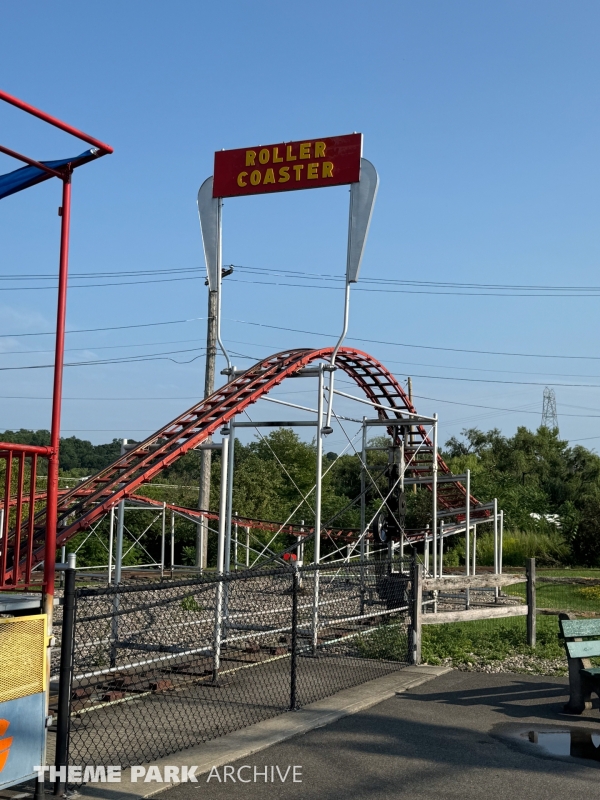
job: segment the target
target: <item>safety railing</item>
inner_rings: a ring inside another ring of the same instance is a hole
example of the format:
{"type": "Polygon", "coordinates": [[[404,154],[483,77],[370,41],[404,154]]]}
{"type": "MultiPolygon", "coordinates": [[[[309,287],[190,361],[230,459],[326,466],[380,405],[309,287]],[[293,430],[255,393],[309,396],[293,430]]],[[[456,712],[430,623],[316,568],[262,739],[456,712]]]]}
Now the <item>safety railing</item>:
{"type": "MultiPolygon", "coordinates": [[[[50,447],[34,446],[0,442],[0,491],[4,491],[0,498],[0,589],[5,590],[20,588],[26,588],[32,584],[32,560],[35,532],[35,513],[36,501],[45,503],[45,493],[41,496],[36,489],[39,458],[48,458],[52,452],[50,447]]],[[[53,552],[49,557],[55,558],[53,552]]]]}

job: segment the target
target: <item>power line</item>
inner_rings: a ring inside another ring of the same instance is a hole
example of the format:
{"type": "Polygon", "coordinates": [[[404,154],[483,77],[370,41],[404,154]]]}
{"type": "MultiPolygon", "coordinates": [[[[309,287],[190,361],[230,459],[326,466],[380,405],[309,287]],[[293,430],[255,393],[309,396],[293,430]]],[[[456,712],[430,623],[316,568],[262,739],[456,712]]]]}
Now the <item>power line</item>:
{"type": "MultiPolygon", "coordinates": [[[[484,355],[492,355],[533,358],[555,358],[573,360],[590,360],[599,361],[600,357],[588,356],[560,355],[521,353],[498,351],[490,351],[470,349],[420,345],[409,344],[405,343],[354,337],[348,336],[347,340],[375,344],[381,344],[390,346],[451,352],[457,352],[484,355]]],[[[242,324],[310,335],[337,338],[339,334],[302,330],[242,320],[228,318],[228,321],[242,324]]]]}
{"type": "MultiPolygon", "coordinates": [[[[363,286],[358,286],[353,289],[354,292],[383,293],[387,294],[393,293],[427,295],[473,297],[519,297],[530,298],[541,297],[548,298],[583,297],[587,298],[600,296],[600,292],[588,291],[580,293],[555,293],[551,295],[542,293],[511,293],[460,291],[441,291],[382,288],[367,288],[363,286]]],[[[257,285],[263,285],[317,289],[326,289],[338,291],[343,291],[345,286],[328,286],[322,285],[267,281],[247,281],[237,278],[232,278],[230,282],[257,285]]]]}
{"type": "MultiPolygon", "coordinates": [[[[537,416],[539,412],[525,407],[507,408],[462,402],[419,395],[413,395],[417,398],[434,402],[501,412],[503,413],[532,414],[537,416]]],[[[199,401],[199,396],[167,397],[145,397],[63,397],[63,401],[116,401],[120,402],[129,401],[176,401],[180,402],[187,401],[199,401]]],[[[9,399],[47,401],[53,399],[49,396],[45,397],[37,396],[17,396],[8,395],[0,396],[0,400],[9,399]]],[[[600,418],[600,414],[582,414],[562,413],[565,417],[589,419],[600,418]]]]}
{"type": "MultiPolygon", "coordinates": [[[[192,276],[132,281],[120,281],[90,284],[81,284],[73,283],[69,279],[68,286],[69,289],[85,288],[96,288],[131,285],[139,285],[192,280],[198,280],[204,277],[202,274],[196,276],[192,276]]],[[[34,291],[57,290],[57,283],[49,286],[34,286],[4,287],[0,288],[0,292],[17,291],[27,291],[32,290],[34,291]]]]}
{"type": "MultiPolygon", "coordinates": [[[[426,281],[411,279],[370,278],[362,277],[361,283],[375,283],[390,285],[399,285],[452,288],[468,288],[510,290],[508,289],[525,290],[566,291],[600,291],[600,286],[564,286],[513,284],[493,284],[438,281],[426,281]]],[[[304,271],[288,270],[280,268],[271,270],[263,267],[251,267],[231,264],[237,270],[248,271],[260,274],[279,274],[310,279],[329,280],[336,280],[345,281],[344,277],[339,275],[329,275],[309,273],[304,271]]]]}
{"type": "MultiPolygon", "coordinates": [[[[144,347],[183,343],[198,342],[205,340],[193,339],[178,340],[144,343],[134,343],[122,345],[102,346],[91,346],[76,348],[65,348],[65,352],[71,352],[110,349],[121,349],[131,347],[144,347]]],[[[8,351],[0,352],[0,356],[6,356],[17,355],[21,356],[33,354],[53,353],[55,350],[14,350],[8,351]]],[[[243,344],[247,344],[253,346],[262,346],[267,347],[268,345],[259,344],[236,340],[228,339],[228,342],[243,344]]],[[[204,347],[197,349],[207,349],[204,347]]]]}
{"type": "MultiPolygon", "coordinates": [[[[362,277],[361,284],[420,288],[427,291],[418,293],[437,294],[470,294],[465,290],[484,290],[474,296],[563,296],[588,297],[600,293],[600,286],[565,286],[514,284],[490,284],[471,282],[425,281],[406,279],[372,278],[362,277]],[[450,289],[455,290],[449,293],[430,290],[450,289]],[[544,292],[536,295],[531,292],[544,292]],[[509,294],[496,294],[501,292],[509,294]]],[[[121,278],[136,278],[160,275],[178,275],[181,276],[147,281],[121,281],[98,284],[86,284],[91,287],[126,285],[196,279],[204,278],[204,270],[197,267],[190,268],[164,268],[147,270],[74,272],[70,275],[70,280],[105,279],[117,276],[121,278]]],[[[282,268],[249,267],[242,265],[229,265],[237,269],[254,275],[291,277],[297,280],[315,280],[324,283],[334,282],[343,284],[344,280],[343,276],[311,273],[299,270],[289,270],[282,268]]],[[[55,277],[37,273],[29,274],[12,274],[0,275],[0,281],[28,281],[35,280],[56,281],[55,277]]],[[[14,287],[29,289],[56,289],[56,284],[51,286],[29,287],[14,287]]],[[[271,285],[307,286],[307,284],[282,284],[270,281],[271,285]]],[[[308,288],[344,288],[318,285],[309,285],[308,288]]],[[[354,291],[385,291],[374,289],[368,290],[358,286],[354,291]]],[[[83,288],[77,286],[73,283],[72,288],[83,288]]]]}
{"type": "MultiPolygon", "coordinates": [[[[600,356],[567,355],[553,354],[525,353],[502,351],[494,351],[409,344],[407,343],[356,337],[348,337],[349,341],[377,344],[413,349],[421,349],[445,352],[454,352],[481,355],[510,356],[509,357],[600,361],[600,356]]],[[[78,329],[67,331],[68,336],[82,333],[114,331],[180,324],[205,320],[204,316],[194,318],[174,320],[160,322],[135,324],[119,326],[110,326],[87,329],[78,329]]],[[[230,322],[275,330],[332,338],[336,338],[340,334],[311,331],[229,318],[225,318],[230,322]]],[[[47,331],[43,332],[11,333],[0,334],[0,338],[18,338],[36,336],[55,335],[55,331],[47,331]]]]}
{"type": "MultiPolygon", "coordinates": [[[[477,408],[503,412],[533,414],[538,416],[540,411],[524,408],[507,408],[497,407],[480,404],[467,403],[419,395],[414,395],[415,398],[427,400],[432,402],[436,402],[473,408],[477,408]]],[[[576,414],[564,413],[562,416],[587,419],[592,418],[600,418],[600,414],[576,414]]],[[[600,409],[592,409],[597,412],[600,409]]]]}
{"type": "MultiPolygon", "coordinates": [[[[149,323],[135,324],[120,326],[111,326],[88,329],[81,329],[66,331],[67,335],[91,332],[100,332],[140,328],[162,326],[177,324],[181,324],[196,321],[206,321],[204,317],[149,323]]],[[[0,338],[20,338],[25,337],[50,335],[55,336],[55,330],[42,332],[11,333],[13,334],[0,334],[0,338]]]]}
{"type": "MultiPolygon", "coordinates": [[[[108,345],[99,346],[95,345],[86,347],[74,348],[65,348],[65,352],[72,352],[92,350],[121,349],[131,347],[142,347],[157,346],[171,344],[186,343],[204,341],[197,339],[188,339],[186,340],[177,340],[146,343],[132,343],[128,344],[107,346],[108,345]]],[[[55,350],[14,350],[8,351],[0,352],[0,356],[12,356],[17,355],[22,356],[26,355],[52,353],[55,350]]]]}
{"type": "MultiPolygon", "coordinates": [[[[117,364],[138,363],[147,361],[166,360],[171,361],[176,364],[189,364],[204,356],[202,353],[188,360],[181,361],[168,357],[172,355],[193,352],[201,350],[205,353],[206,348],[192,348],[165,352],[167,353],[162,353],[148,354],[137,356],[124,357],[119,359],[102,359],[65,363],[63,367],[72,367],[98,365],[117,364]]],[[[14,371],[53,368],[55,363],[50,364],[32,365],[20,366],[0,367],[0,371],[14,371]]],[[[240,358],[254,360],[259,360],[254,357],[239,353],[235,351],[229,351],[234,355],[240,358]]]]}
{"type": "MultiPolygon", "coordinates": [[[[464,297],[559,298],[583,298],[600,297],[600,291],[594,290],[580,292],[556,293],[535,293],[531,291],[518,293],[514,292],[472,291],[447,291],[423,289],[393,288],[368,288],[363,285],[354,288],[353,292],[382,293],[395,293],[417,295],[457,296],[464,297]]],[[[133,285],[143,285],[204,279],[204,274],[165,278],[153,278],[145,280],[119,281],[85,284],[69,282],[69,289],[90,288],[98,288],[133,285]]],[[[344,285],[335,286],[274,281],[259,281],[255,280],[247,281],[237,278],[232,278],[230,282],[247,284],[325,290],[344,291],[344,285]]],[[[0,288],[0,292],[45,291],[56,291],[57,284],[43,286],[12,286],[0,288]]]]}

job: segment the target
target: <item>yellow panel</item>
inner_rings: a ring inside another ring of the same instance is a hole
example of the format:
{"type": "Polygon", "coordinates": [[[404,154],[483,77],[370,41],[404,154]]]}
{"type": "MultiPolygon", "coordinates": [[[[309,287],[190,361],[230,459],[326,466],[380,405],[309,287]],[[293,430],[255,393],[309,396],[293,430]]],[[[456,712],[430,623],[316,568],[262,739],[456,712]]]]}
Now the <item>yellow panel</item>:
{"type": "Polygon", "coordinates": [[[0,703],[45,691],[46,686],[46,614],[0,619],[0,703]]]}

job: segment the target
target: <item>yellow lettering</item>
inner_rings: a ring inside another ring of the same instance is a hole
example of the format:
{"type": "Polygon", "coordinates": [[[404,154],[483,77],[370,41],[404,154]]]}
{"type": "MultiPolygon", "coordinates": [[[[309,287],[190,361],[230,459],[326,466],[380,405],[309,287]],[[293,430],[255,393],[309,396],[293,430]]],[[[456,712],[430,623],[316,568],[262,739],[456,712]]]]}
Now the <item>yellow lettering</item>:
{"type": "Polygon", "coordinates": [[[247,182],[243,179],[247,177],[248,173],[244,171],[239,174],[237,178],[237,182],[238,186],[243,187],[247,186],[247,182]]]}
{"type": "Polygon", "coordinates": [[[286,150],[286,161],[295,161],[297,157],[292,155],[292,147],[293,146],[289,145],[286,150]]]}
{"type": "Polygon", "coordinates": [[[251,174],[250,175],[250,181],[253,186],[259,185],[261,182],[262,176],[260,171],[258,170],[253,170],[251,174]]]}
{"type": "Polygon", "coordinates": [[[259,155],[259,160],[261,164],[267,164],[270,159],[270,153],[268,149],[264,148],[260,150],[259,155]]]}
{"type": "Polygon", "coordinates": [[[248,166],[254,166],[255,164],[256,152],[254,151],[246,151],[246,160],[245,165],[248,166]]]}
{"type": "Polygon", "coordinates": [[[278,156],[278,147],[274,147],[273,150],[273,163],[278,163],[283,162],[283,158],[278,156]]]}
{"type": "Polygon", "coordinates": [[[311,157],[310,148],[312,143],[309,142],[300,144],[299,149],[299,155],[300,159],[307,159],[311,157]]]}
{"type": "Polygon", "coordinates": [[[333,177],[333,170],[334,166],[332,162],[322,162],[322,177],[325,178],[329,177],[333,177]]]}
{"type": "Polygon", "coordinates": [[[307,165],[307,179],[318,179],[319,176],[318,173],[319,162],[314,162],[307,165]]]}
{"type": "Polygon", "coordinates": [[[314,157],[319,158],[325,156],[325,151],[326,147],[325,142],[317,141],[314,145],[315,150],[314,157]]]}
{"type": "Polygon", "coordinates": [[[266,170],[266,171],[263,182],[265,184],[271,183],[275,183],[274,170],[270,168],[266,170]]]}
{"type": "Polygon", "coordinates": [[[278,182],[283,183],[289,181],[290,177],[289,172],[289,167],[285,166],[280,168],[279,169],[279,175],[278,182]]]}
{"type": "Polygon", "coordinates": [[[301,172],[304,168],[304,165],[294,165],[293,168],[296,177],[296,181],[299,181],[301,176],[301,172]]]}

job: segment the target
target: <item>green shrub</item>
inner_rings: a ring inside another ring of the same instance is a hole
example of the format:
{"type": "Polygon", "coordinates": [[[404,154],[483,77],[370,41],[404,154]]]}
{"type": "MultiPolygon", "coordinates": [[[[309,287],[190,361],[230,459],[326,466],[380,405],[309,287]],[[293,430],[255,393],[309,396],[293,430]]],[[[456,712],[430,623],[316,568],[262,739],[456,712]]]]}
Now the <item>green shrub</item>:
{"type": "MultiPolygon", "coordinates": [[[[503,566],[508,567],[524,567],[527,558],[536,558],[539,566],[548,565],[554,565],[568,562],[570,549],[560,532],[505,531],[503,538],[503,566]]],[[[477,535],[477,564],[483,566],[494,566],[494,539],[492,531],[477,535]]],[[[464,564],[465,554],[465,540],[460,540],[444,557],[444,562],[449,566],[458,566],[464,564]]]]}

